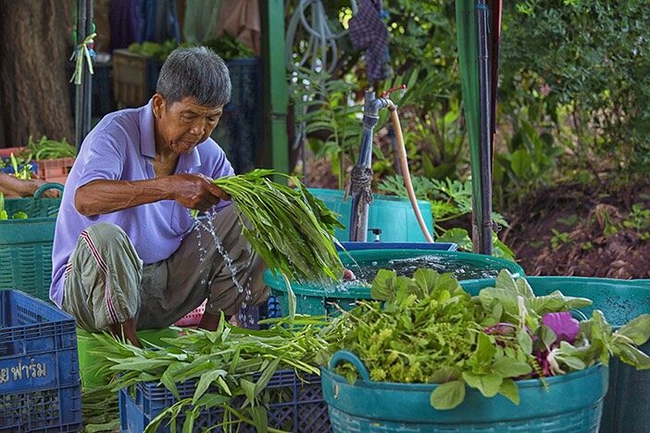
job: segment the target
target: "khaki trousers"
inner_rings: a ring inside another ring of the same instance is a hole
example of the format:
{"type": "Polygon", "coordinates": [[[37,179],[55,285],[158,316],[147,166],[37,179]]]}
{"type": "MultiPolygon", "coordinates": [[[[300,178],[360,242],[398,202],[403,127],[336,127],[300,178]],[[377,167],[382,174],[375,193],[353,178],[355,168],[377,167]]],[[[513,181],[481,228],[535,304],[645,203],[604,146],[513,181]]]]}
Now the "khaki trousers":
{"type": "Polygon", "coordinates": [[[241,233],[241,226],[235,204],[214,215],[203,219],[183,240],[179,248],[166,260],[144,266],[127,235],[120,227],[109,223],[99,223],[90,227],[82,233],[68,264],[64,286],[63,309],[76,317],[79,326],[90,331],[105,331],[112,324],[121,323],[131,318],[137,319],[137,329],[164,328],[174,323],[208,299],[206,311],[213,314],[223,311],[228,318],[243,308],[262,304],[268,297],[268,290],[261,279],[265,265],[241,233]],[[214,227],[217,242],[210,232],[209,227],[214,227]]]}

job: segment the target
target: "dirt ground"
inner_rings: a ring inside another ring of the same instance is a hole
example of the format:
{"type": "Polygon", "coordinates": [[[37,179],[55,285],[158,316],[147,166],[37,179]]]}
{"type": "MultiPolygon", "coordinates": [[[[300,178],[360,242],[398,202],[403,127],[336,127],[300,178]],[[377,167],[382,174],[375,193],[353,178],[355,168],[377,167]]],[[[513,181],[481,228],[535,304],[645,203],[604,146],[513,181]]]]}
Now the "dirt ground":
{"type": "Polygon", "coordinates": [[[641,279],[650,278],[650,240],[643,240],[643,233],[650,232],[650,180],[643,183],[615,189],[603,182],[599,188],[589,188],[579,185],[561,185],[537,193],[526,201],[507,217],[511,225],[500,237],[515,252],[517,260],[529,276],[540,275],[607,277],[622,279],[641,279]],[[631,212],[634,204],[647,212],[631,212]],[[629,227],[635,223],[637,228],[629,227]]]}

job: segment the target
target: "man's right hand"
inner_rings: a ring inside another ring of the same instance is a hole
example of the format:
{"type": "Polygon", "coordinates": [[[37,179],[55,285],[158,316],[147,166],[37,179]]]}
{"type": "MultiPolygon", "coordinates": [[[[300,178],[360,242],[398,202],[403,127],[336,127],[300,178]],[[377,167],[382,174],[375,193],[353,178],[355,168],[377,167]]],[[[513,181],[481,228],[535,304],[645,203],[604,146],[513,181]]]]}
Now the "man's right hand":
{"type": "Polygon", "coordinates": [[[216,205],[221,200],[231,200],[230,196],[217,186],[208,178],[202,175],[184,173],[173,176],[175,178],[175,200],[182,205],[190,209],[196,209],[200,211],[206,211],[216,205]]]}

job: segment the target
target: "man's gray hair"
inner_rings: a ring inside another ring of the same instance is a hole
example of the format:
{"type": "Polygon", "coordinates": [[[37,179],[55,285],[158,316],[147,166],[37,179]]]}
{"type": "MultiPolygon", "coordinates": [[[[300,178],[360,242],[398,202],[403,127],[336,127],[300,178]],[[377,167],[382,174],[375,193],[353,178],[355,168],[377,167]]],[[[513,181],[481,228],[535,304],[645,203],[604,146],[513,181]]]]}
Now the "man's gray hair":
{"type": "Polygon", "coordinates": [[[187,97],[194,98],[199,105],[207,107],[216,107],[226,105],[230,99],[232,85],[228,69],[222,58],[209,48],[205,47],[179,47],[170,54],[162,67],[157,83],[156,93],[162,94],[169,104],[180,101],[187,97]]]}

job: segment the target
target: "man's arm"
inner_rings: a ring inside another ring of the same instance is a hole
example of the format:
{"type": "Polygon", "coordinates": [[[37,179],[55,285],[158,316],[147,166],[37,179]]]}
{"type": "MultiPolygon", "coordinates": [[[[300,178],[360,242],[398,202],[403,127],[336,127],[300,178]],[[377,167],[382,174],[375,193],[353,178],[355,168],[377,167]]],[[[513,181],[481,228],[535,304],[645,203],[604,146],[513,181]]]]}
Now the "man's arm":
{"type": "Polygon", "coordinates": [[[98,180],[92,181],[77,189],[75,196],[75,207],[82,215],[91,216],[109,213],[149,203],[153,203],[162,200],[173,200],[190,209],[207,210],[222,200],[231,198],[208,179],[200,175],[184,173],[147,180],[134,181],[112,180],[98,180]]]}
{"type": "MultiPolygon", "coordinates": [[[[28,197],[33,195],[38,188],[46,182],[39,179],[20,179],[6,173],[0,172],[0,191],[7,197],[28,197]]],[[[58,197],[58,190],[53,190],[50,192],[46,192],[45,197],[58,197]]]]}

